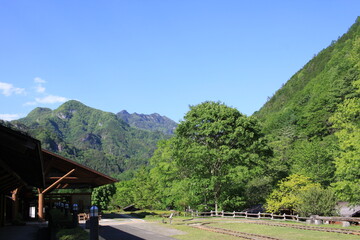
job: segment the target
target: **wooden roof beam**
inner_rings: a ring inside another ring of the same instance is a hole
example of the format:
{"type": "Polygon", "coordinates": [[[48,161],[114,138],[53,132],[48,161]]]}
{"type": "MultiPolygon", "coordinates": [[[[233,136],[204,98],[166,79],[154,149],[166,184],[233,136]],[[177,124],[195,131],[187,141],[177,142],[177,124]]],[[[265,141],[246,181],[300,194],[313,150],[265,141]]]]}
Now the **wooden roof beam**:
{"type": "Polygon", "coordinates": [[[52,184],[47,188],[46,189],[42,191],[42,195],[43,194],[47,192],[52,189],[52,188],[58,184],[64,179],[76,170],[74,169],[71,170],[62,177],[60,178],[52,184]]]}

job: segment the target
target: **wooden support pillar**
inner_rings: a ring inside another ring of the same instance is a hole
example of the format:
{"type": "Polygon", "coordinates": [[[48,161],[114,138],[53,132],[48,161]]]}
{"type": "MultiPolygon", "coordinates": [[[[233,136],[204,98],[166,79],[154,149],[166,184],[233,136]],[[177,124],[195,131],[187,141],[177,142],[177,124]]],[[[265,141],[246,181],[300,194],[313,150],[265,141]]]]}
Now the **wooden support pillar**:
{"type": "Polygon", "coordinates": [[[43,221],[45,220],[44,215],[44,210],[43,212],[44,204],[44,197],[43,193],[39,193],[38,196],[38,217],[39,221],[43,221]]]}
{"type": "Polygon", "coordinates": [[[5,224],[5,195],[0,193],[0,227],[4,226],[5,224]]]}
{"type": "Polygon", "coordinates": [[[12,221],[15,221],[17,218],[19,211],[19,199],[18,197],[20,188],[18,188],[13,191],[12,192],[12,198],[13,202],[12,211],[12,221]]]}

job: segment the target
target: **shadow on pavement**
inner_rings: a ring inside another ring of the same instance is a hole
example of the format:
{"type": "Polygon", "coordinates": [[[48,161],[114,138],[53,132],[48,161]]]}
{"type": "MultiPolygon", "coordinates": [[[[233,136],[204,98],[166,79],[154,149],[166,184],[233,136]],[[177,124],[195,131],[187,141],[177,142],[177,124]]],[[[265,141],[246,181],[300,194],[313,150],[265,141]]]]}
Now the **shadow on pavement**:
{"type": "Polygon", "coordinates": [[[149,212],[138,212],[136,213],[130,212],[127,214],[111,213],[107,213],[102,215],[102,218],[106,219],[107,218],[144,218],[148,215],[153,215],[151,216],[157,215],[157,214],[149,212]]]}
{"type": "Polygon", "coordinates": [[[103,219],[107,219],[122,218],[129,218],[129,216],[123,214],[113,213],[105,213],[107,214],[102,214],[101,218],[103,219]]]}
{"type": "Polygon", "coordinates": [[[128,233],[120,230],[116,228],[109,226],[102,226],[99,230],[99,234],[103,239],[108,240],[119,240],[117,239],[126,240],[144,240],[144,239],[134,235],[128,233]]]}

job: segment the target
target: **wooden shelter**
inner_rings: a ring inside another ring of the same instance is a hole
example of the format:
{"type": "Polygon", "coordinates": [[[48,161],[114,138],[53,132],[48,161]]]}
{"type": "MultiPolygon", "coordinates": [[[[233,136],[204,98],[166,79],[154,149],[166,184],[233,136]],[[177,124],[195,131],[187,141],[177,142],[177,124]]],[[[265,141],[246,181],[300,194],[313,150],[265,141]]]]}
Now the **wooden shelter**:
{"type": "Polygon", "coordinates": [[[45,183],[45,189],[38,188],[38,213],[39,219],[44,219],[44,211],[40,211],[45,207],[44,198],[47,195],[49,199],[48,205],[51,206],[52,198],[67,197],[70,204],[75,203],[79,204],[80,209],[86,207],[79,196],[88,196],[87,201],[88,203],[92,192],[84,193],[62,193],[60,192],[54,193],[54,190],[65,189],[92,189],[92,188],[108,184],[115,183],[117,180],[99,172],[66,158],[46,150],[42,150],[43,159],[44,161],[45,183]]]}
{"type": "Polygon", "coordinates": [[[79,203],[83,205],[90,205],[91,191],[92,188],[116,182],[117,180],[106,175],[49,151],[41,149],[40,141],[20,132],[4,126],[0,124],[0,226],[4,225],[6,221],[14,221],[19,214],[19,207],[24,219],[29,212],[29,207],[35,216],[36,194],[37,194],[38,216],[40,221],[44,219],[44,210],[45,206],[51,207],[51,199],[67,199],[69,203],[79,203]],[[56,192],[55,189],[88,189],[88,191],[73,193],[56,192]],[[86,203],[81,203],[86,196],[86,203]],[[43,201],[49,199],[48,203],[43,201]],[[37,193],[33,191],[35,187],[37,193]],[[19,195],[21,202],[19,204],[19,195]]]}
{"type": "Polygon", "coordinates": [[[32,187],[30,186],[41,188],[45,185],[44,181],[43,162],[41,149],[41,145],[39,141],[27,135],[4,126],[0,124],[0,226],[4,225],[6,220],[12,221],[16,218],[19,210],[19,193],[20,188],[32,187]]]}

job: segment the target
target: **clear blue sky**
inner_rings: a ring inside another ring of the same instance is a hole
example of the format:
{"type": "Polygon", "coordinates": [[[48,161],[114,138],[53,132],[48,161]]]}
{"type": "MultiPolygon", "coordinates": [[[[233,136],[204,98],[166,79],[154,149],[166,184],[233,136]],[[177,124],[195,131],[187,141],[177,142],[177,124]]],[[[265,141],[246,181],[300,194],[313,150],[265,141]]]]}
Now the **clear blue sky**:
{"type": "Polygon", "coordinates": [[[360,0],[311,0],[285,1],[199,0],[108,0],[104,1],[72,0],[54,1],[0,0],[0,119],[13,119],[26,116],[34,107],[46,107],[54,109],[68,99],[78,100],[91,107],[115,113],[124,109],[130,112],[150,114],[155,112],[177,121],[181,120],[191,105],[195,105],[207,100],[220,101],[248,115],[259,109],[273,93],[316,54],[346,32],[360,14],[360,0]]]}

